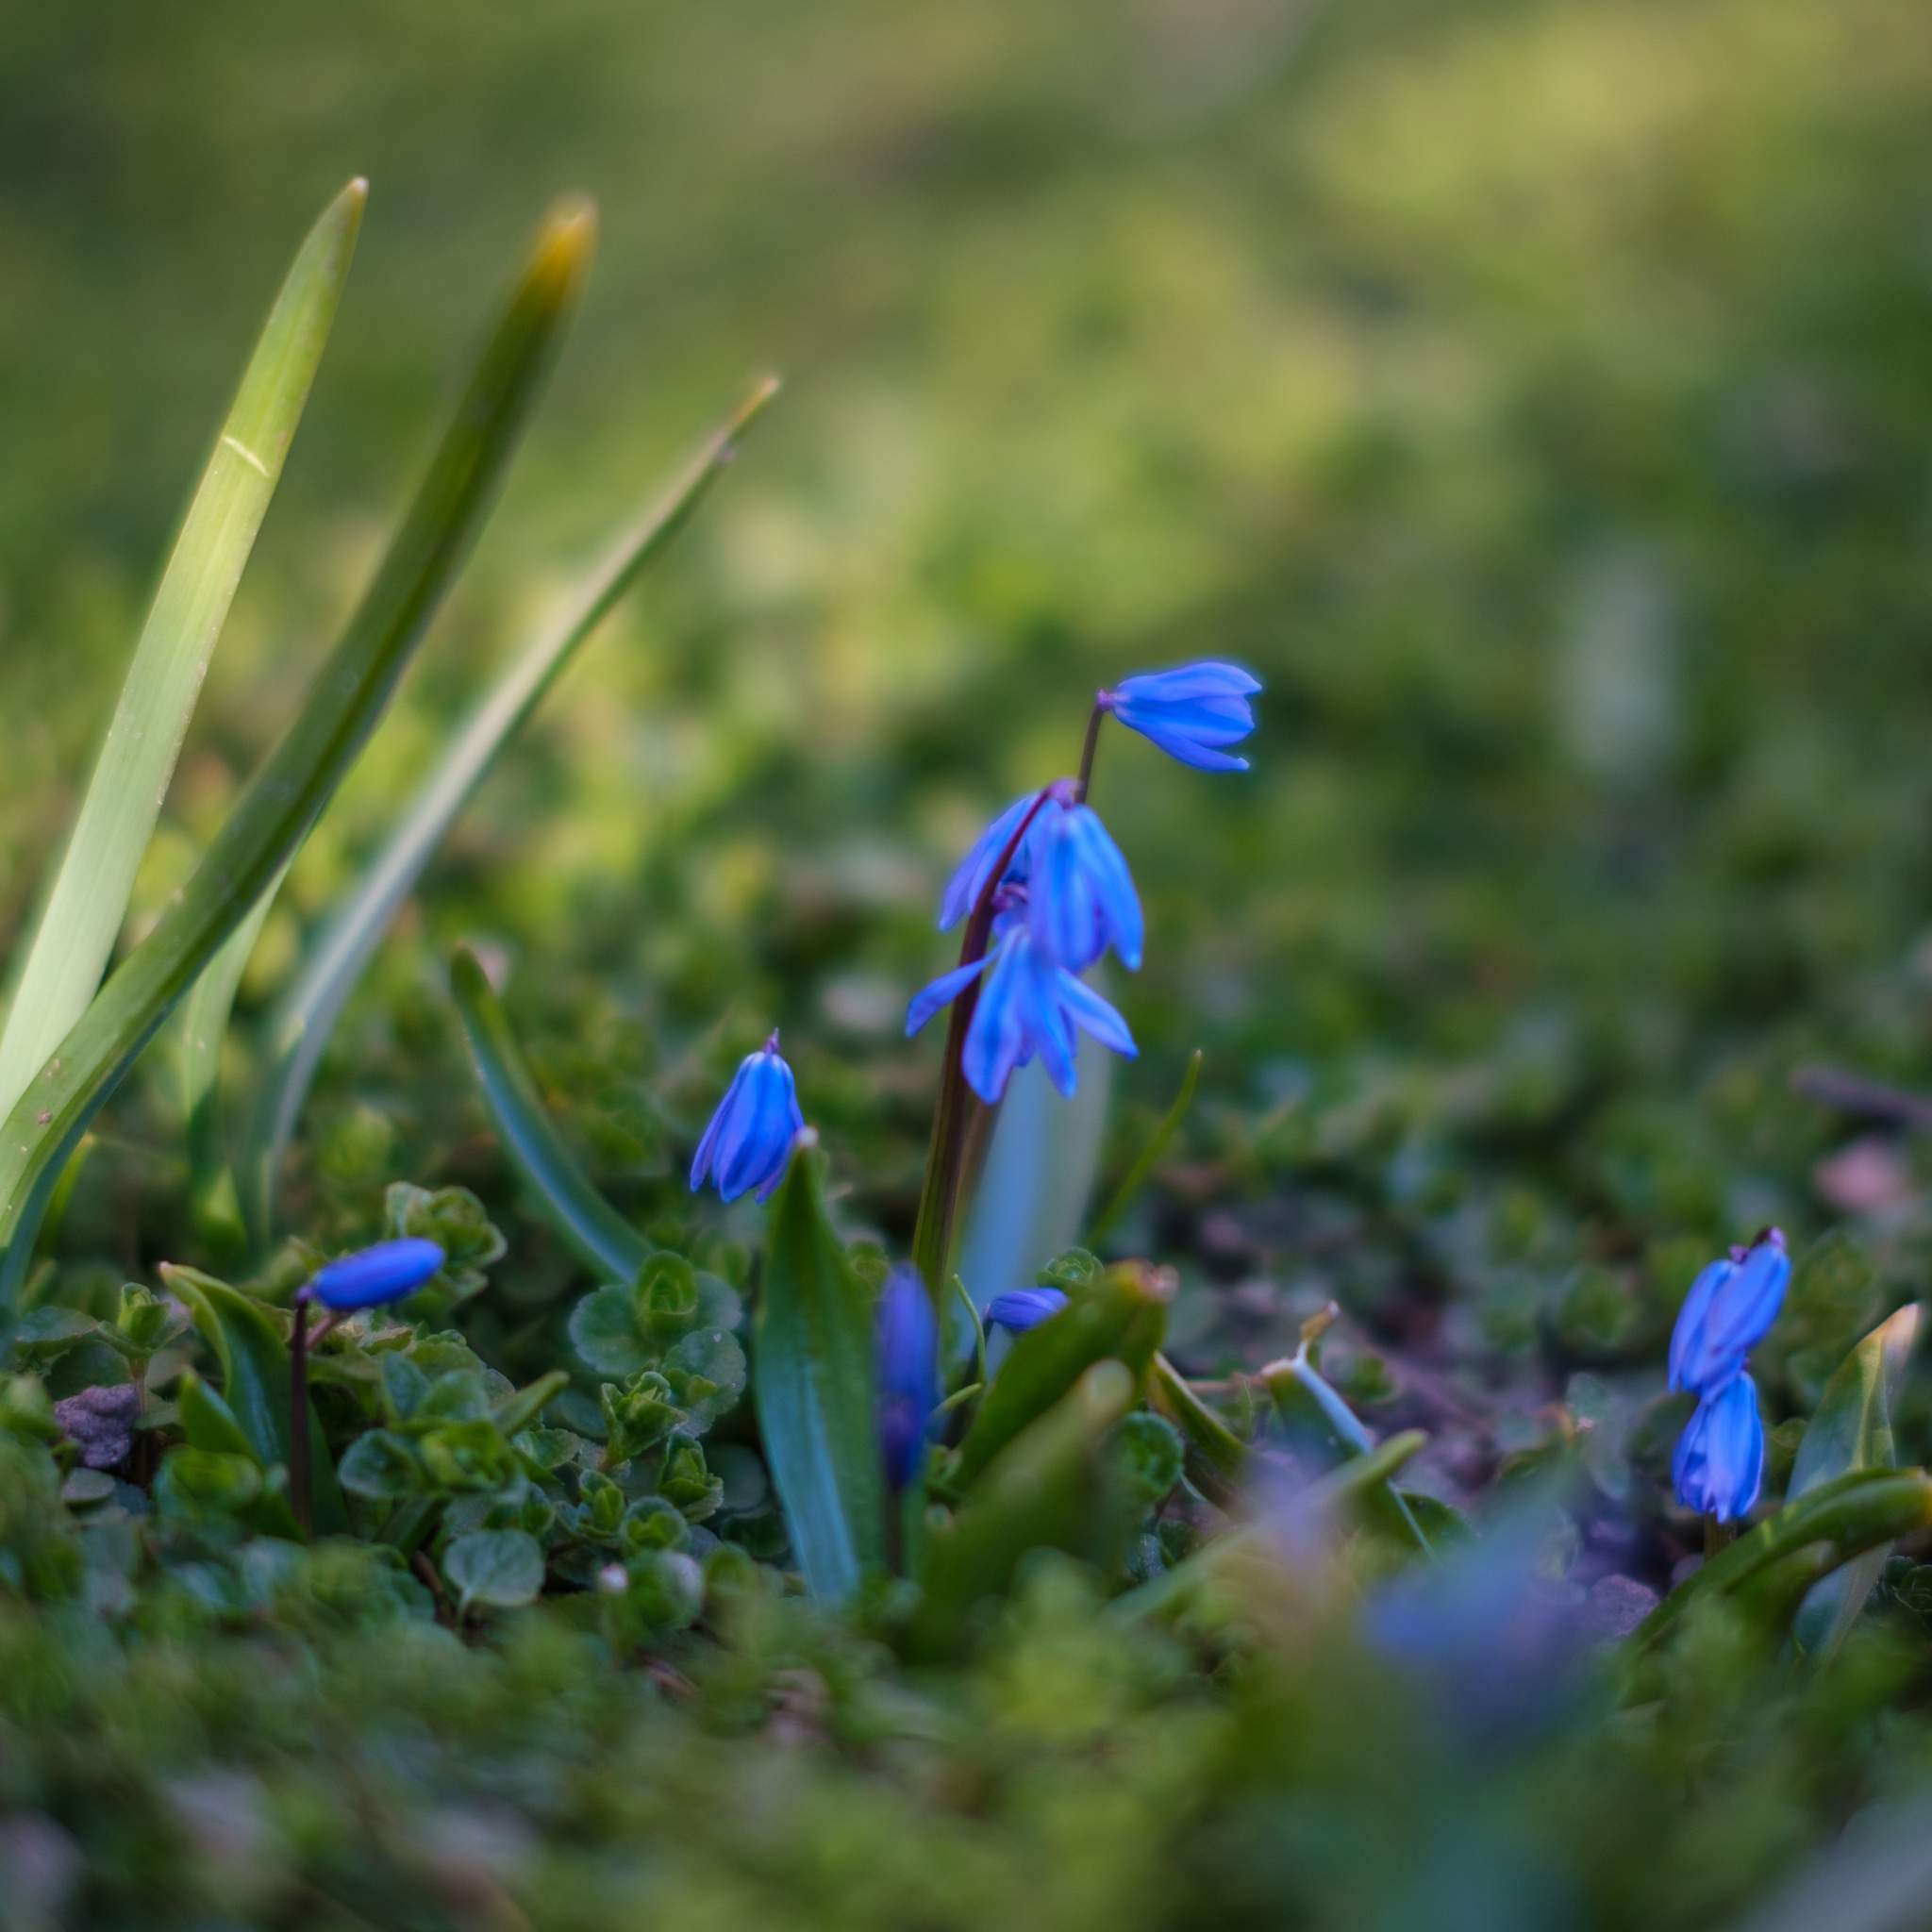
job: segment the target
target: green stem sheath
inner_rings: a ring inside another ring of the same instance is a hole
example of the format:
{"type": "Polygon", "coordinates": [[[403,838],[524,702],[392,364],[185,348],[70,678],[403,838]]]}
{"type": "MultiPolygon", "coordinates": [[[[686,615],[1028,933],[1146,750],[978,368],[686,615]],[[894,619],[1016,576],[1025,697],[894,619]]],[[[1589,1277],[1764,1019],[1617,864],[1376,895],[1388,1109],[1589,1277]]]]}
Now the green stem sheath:
{"type": "Polygon", "coordinates": [[[291,1501],[305,1541],[312,1540],[313,1519],[308,1418],[307,1358],[308,1304],[306,1290],[295,1297],[291,1342],[290,1474],[291,1501]]]}

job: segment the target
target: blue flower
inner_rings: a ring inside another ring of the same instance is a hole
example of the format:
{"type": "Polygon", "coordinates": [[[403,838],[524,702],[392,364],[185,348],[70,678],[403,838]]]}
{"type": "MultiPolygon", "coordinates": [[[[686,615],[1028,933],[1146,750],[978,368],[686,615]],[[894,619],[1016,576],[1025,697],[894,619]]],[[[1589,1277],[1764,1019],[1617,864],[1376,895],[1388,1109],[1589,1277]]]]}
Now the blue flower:
{"type": "Polygon", "coordinates": [[[1179,761],[1203,770],[1246,770],[1247,760],[1230,756],[1221,748],[1243,740],[1255,727],[1249,697],[1262,689],[1258,681],[1236,665],[1208,661],[1162,672],[1128,677],[1115,691],[1100,692],[1097,701],[1129,728],[1144,736],[1179,761]]]}
{"type": "Polygon", "coordinates": [[[1757,1500],[1761,1481],[1765,1443],[1755,1382],[1741,1368],[1718,1389],[1702,1393],[1693,1415],[1679,1438],[1673,1457],[1672,1474],[1678,1499],[1685,1507],[1725,1523],[1743,1518],[1757,1500]]]}
{"type": "Polygon", "coordinates": [[[1124,1021],[1108,1002],[1056,961],[1038,941],[1029,924],[1015,919],[1000,937],[995,953],[941,975],[914,998],[908,1012],[908,1038],[983,973],[987,974],[963,1047],[962,1069],[971,1090],[989,1105],[998,1102],[1013,1071],[1039,1055],[1058,1091],[1071,1098],[1076,1085],[1074,1058],[1076,1026],[1127,1058],[1139,1052],[1124,1021]]]}
{"type": "Polygon", "coordinates": [[[932,1415],[939,1405],[938,1324],[930,1295],[918,1270],[903,1262],[891,1270],[876,1307],[877,1429],[889,1482],[893,1491],[903,1490],[916,1474],[932,1415]]]}
{"type": "Polygon", "coordinates": [[[756,1186],[762,1203],[783,1176],[794,1139],[805,1125],[796,1097],[793,1074],[777,1051],[779,1035],[774,1031],[764,1048],[744,1058],[697,1148],[690,1178],[691,1189],[698,1190],[709,1176],[727,1204],[756,1186]]]}
{"type": "Polygon", "coordinates": [[[1059,964],[1074,974],[1086,970],[1111,943],[1124,967],[1137,971],[1141,963],[1143,923],[1140,902],[1124,858],[1096,813],[1083,804],[1061,808],[1050,804],[1041,813],[1037,833],[1029,833],[1029,920],[1036,937],[1059,964]]]}
{"type": "Polygon", "coordinates": [[[1710,1264],[1696,1278],[1676,1319],[1669,1354],[1669,1387],[1673,1391],[1690,1391],[1705,1395],[1718,1390],[1741,1369],[1746,1357],[1771,1328],[1781,1307],[1791,1270],[1782,1232],[1772,1227],[1752,1244],[1710,1264]]]}
{"type": "MultiPolygon", "coordinates": [[[[1041,791],[1024,792],[988,825],[955,872],[942,896],[938,927],[945,931],[970,913],[986,886],[998,858],[1020,825],[1041,799],[1041,791]]],[[[1062,780],[1046,789],[1052,795],[1043,805],[1008,867],[1006,878],[1023,882],[1030,876],[1031,858],[1042,836],[1046,819],[1074,798],[1073,781],[1062,780]]]]}
{"type": "Polygon", "coordinates": [[[1007,1291],[994,1297],[985,1311],[987,1324],[1002,1326],[1016,1335],[1033,1328],[1067,1307],[1069,1297],[1064,1291],[1047,1287],[1007,1291]]]}
{"type": "Polygon", "coordinates": [[[403,1298],[416,1291],[443,1266],[447,1256],[442,1246],[427,1239],[408,1238],[387,1241],[326,1264],[317,1272],[304,1291],[340,1313],[362,1309],[403,1298]]]}

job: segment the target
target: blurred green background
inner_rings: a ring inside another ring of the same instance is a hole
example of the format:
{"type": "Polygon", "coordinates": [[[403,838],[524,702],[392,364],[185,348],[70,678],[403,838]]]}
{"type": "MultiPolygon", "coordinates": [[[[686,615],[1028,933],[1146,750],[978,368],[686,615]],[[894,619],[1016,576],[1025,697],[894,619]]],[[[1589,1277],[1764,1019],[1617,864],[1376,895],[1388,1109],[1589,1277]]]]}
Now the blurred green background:
{"type": "MultiPolygon", "coordinates": [[[[243,1020],[260,1010],[450,722],[678,454],[768,366],[789,388],[695,528],[575,671],[469,814],[348,1015],[312,1102],[291,1201],[295,1224],[352,1232],[395,1174],[505,1193],[442,991],[455,938],[498,945],[546,1087],[609,1188],[644,1218],[683,1200],[676,1174],[732,1059],[779,1022],[859,1218],[904,1238],[939,1045],[898,1039],[904,997],[948,958],[929,922],[938,881],[992,807],[1072,765],[1095,685],[1193,655],[1238,658],[1267,680],[1250,775],[1210,779],[1111,734],[1094,792],[1136,870],[1151,920],[1146,971],[1115,989],[1144,1049],[1123,1081],[1116,1162],[1203,1043],[1208,1071],[1183,1163],[1198,1195],[1261,1201],[1314,1178],[1394,1218],[1410,1274],[1491,1296],[1492,1331],[1579,1261],[1626,1268],[1620,1294],[1667,1293],[1699,1246],[1771,1217],[1820,1221],[1808,1171],[1837,1131],[1786,1079],[1806,1057],[1931,1082],[1932,12],[1901,0],[1073,1],[905,9],[866,0],[242,7],[78,4],[0,14],[0,577],[10,698],[0,720],[0,918],[17,931],[85,777],[171,528],[288,258],[324,199],[358,171],[375,191],[342,318],[184,755],[132,926],[151,916],[300,693],[422,462],[466,352],[547,200],[588,189],[606,220],[593,294],[475,568],[357,777],[301,861],[245,984],[243,1020]]],[[[179,1146],[161,1062],[118,1109],[62,1239],[126,1264],[181,1251],[179,1146]]],[[[541,1305],[568,1266],[525,1222],[506,1293],[541,1305]]],[[[1642,1324],[1621,1305],[1591,1316],[1612,1340],[1642,1324]]]]}

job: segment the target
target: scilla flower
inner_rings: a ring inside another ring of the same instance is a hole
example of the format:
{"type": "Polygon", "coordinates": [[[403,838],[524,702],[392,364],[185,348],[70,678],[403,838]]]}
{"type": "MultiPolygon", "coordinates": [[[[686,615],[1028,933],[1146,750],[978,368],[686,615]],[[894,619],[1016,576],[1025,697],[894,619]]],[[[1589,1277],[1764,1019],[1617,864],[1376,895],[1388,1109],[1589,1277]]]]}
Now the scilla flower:
{"type": "Polygon", "coordinates": [[[1704,1392],[1673,1454],[1672,1474],[1680,1503],[1723,1524],[1743,1519],[1757,1500],[1761,1481],[1765,1443],[1755,1384],[1750,1374],[1740,1369],[1715,1391],[1704,1392]]]}
{"type": "Polygon", "coordinates": [[[367,1308],[403,1298],[418,1290],[445,1264],[445,1250],[435,1241],[418,1237],[387,1241],[328,1263],[319,1270],[302,1293],[337,1313],[367,1308]]]}
{"type": "Polygon", "coordinates": [[[689,1182],[694,1191],[709,1177],[727,1204],[755,1187],[762,1203],[783,1177],[795,1136],[805,1128],[791,1071],[778,1053],[778,1033],[774,1031],[762,1049],[744,1058],[698,1146],[689,1182]]]}
{"type": "Polygon", "coordinates": [[[1144,736],[1178,760],[1201,770],[1247,770],[1247,760],[1228,755],[1222,747],[1239,742],[1255,729],[1249,697],[1262,688],[1257,680],[1236,665],[1209,661],[1126,678],[1115,691],[1100,692],[1096,702],[1129,728],[1144,736]]]}
{"type": "Polygon", "coordinates": [[[908,1014],[908,1038],[983,973],[986,976],[964,1043],[962,1070],[972,1091],[990,1105],[999,1101],[1012,1072],[1038,1055],[1058,1090],[1070,1098],[1076,1087],[1074,1060],[1076,1026],[1127,1058],[1139,1052],[1120,1013],[1052,958],[1013,907],[992,955],[941,975],[914,998],[908,1014]]]}
{"type": "Polygon", "coordinates": [[[876,1305],[877,1429],[889,1482],[894,1491],[904,1489],[916,1474],[931,1417],[939,1403],[938,1325],[930,1296],[917,1269],[904,1262],[891,1269],[876,1305]]]}
{"type": "Polygon", "coordinates": [[[1770,1329],[1780,1311],[1791,1270],[1782,1232],[1771,1227],[1747,1248],[1734,1248],[1729,1257],[1714,1261],[1699,1274],[1684,1303],[1674,1330],[1669,1356],[1669,1385],[1672,1391],[1709,1394],[1724,1385],[1742,1368],[1746,1357],[1770,1329]]]}
{"type": "Polygon", "coordinates": [[[1007,1291],[994,1297],[985,1311],[988,1324],[1002,1326],[1016,1335],[1027,1331],[1063,1310],[1068,1304],[1069,1297],[1064,1291],[1047,1287],[1007,1291]]]}
{"type": "MultiPolygon", "coordinates": [[[[1038,791],[1022,794],[988,825],[957,869],[943,892],[938,924],[940,931],[948,930],[973,910],[1006,846],[1042,796],[1038,791]]],[[[1006,878],[1024,883],[1030,875],[1032,856],[1042,836],[1046,816],[1072,803],[1075,791],[1072,780],[1059,780],[1047,789],[1050,797],[1041,808],[1008,866],[1006,878]]]]}
{"type": "Polygon", "coordinates": [[[1045,826],[1036,839],[1029,837],[1031,869],[1027,874],[1031,925],[1038,940],[1059,964],[1074,974],[1084,971],[1111,944],[1124,966],[1138,971],[1141,961],[1143,924],[1140,902],[1124,858],[1096,813],[1083,804],[1061,808],[1049,804],[1037,823],[1045,826]]]}

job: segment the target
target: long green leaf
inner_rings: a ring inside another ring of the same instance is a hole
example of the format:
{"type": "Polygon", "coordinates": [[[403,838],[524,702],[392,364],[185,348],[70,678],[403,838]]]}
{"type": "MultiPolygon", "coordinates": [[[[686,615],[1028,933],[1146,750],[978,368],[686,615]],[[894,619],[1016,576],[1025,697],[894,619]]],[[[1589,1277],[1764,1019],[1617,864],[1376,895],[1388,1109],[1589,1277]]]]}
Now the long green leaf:
{"type": "Polygon", "coordinates": [[[0,1114],[9,1111],[93,997],[112,950],[211,656],[299,421],[339,304],[367,198],[367,183],[358,179],[341,192],[310,231],[279,293],[195,493],[146,620],[66,854],[37,929],[0,1041],[0,1114]]]}
{"type": "Polygon", "coordinates": [[[401,905],[501,749],[525,724],[575,654],[688,523],[719,474],[733,458],[738,440],[778,390],[774,378],[761,381],[588,579],[559,622],[535,639],[468,722],[409,808],[386,847],[341,903],[271,1024],[269,1063],[257,1098],[244,1162],[243,1191],[248,1222],[260,1247],[272,1240],[275,1192],[282,1161],[319,1059],[337,1018],[401,905]]]}
{"type": "Polygon", "coordinates": [[[412,651],[464,561],[518,440],[589,263],[595,216],[581,205],[553,214],[458,406],[418,494],[375,579],[304,707],[153,932],[128,956],[0,1127],[0,1307],[16,1298],[41,1213],[67,1155],[118,1081],[304,838],[356,758],[412,651]]]}
{"type": "Polygon", "coordinates": [[[479,963],[467,949],[458,948],[451,964],[452,988],[489,1111],[509,1161],[558,1234],[586,1265],[610,1282],[629,1283],[654,1249],[646,1238],[624,1220],[594,1188],[553,1126],[516,1044],[506,1015],[479,963]]]}
{"type": "MultiPolygon", "coordinates": [[[[1857,1343],[1827,1385],[1800,1444],[1787,1494],[1792,1500],[1850,1471],[1896,1467],[1891,1413],[1918,1330],[1920,1308],[1908,1304],[1857,1343]]],[[[1824,1662],[1846,1640],[1890,1556],[1890,1544],[1882,1542],[1826,1575],[1807,1595],[1793,1624],[1792,1638],[1798,1650],[1824,1662]]]]}
{"type": "Polygon", "coordinates": [[[191,1171],[192,1204],[197,1229],[207,1241],[224,1252],[239,1252],[246,1239],[220,1101],[220,1060],[235,996],[288,866],[286,862],[240,925],[229,935],[195,984],[182,1009],[181,1073],[191,1171]]]}
{"type": "MultiPolygon", "coordinates": [[[[161,1272],[166,1287],[187,1304],[223,1369],[223,1402],[256,1459],[266,1469],[290,1466],[292,1441],[289,1350],[265,1307],[230,1286],[194,1270],[163,1264],[161,1272]]],[[[318,1534],[347,1533],[350,1524],[326,1442],[311,1404],[307,1416],[315,1529],[318,1534]]]]}
{"type": "Polygon", "coordinates": [[[815,1158],[803,1149],[793,1156],[771,1208],[765,1269],[753,1334],[754,1387],[764,1451],[808,1587],[821,1600],[849,1597],[866,1573],[883,1568],[887,1490],[874,1424],[873,1297],[853,1268],[824,1212],[815,1158]]]}

